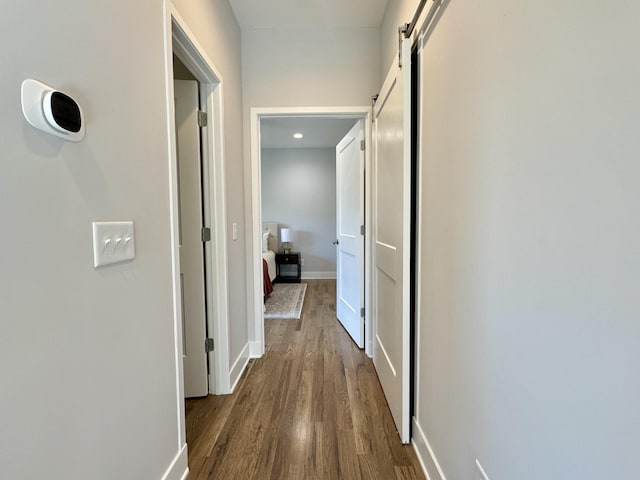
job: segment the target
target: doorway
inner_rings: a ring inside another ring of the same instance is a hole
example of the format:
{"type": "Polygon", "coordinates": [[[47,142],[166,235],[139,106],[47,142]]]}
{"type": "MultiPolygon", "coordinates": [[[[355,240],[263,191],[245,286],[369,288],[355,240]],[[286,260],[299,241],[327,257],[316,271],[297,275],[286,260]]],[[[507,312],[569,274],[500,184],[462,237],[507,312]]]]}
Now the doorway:
{"type": "Polygon", "coordinates": [[[171,163],[170,168],[170,182],[172,219],[171,223],[174,311],[176,335],[177,369],[181,397],[184,398],[184,354],[183,313],[184,309],[181,277],[180,226],[180,175],[178,169],[178,155],[176,113],[174,98],[176,87],[172,66],[175,58],[177,76],[186,76],[191,81],[197,83],[197,101],[201,114],[195,113],[201,120],[199,148],[201,159],[198,172],[201,181],[192,181],[194,189],[200,189],[201,217],[201,227],[208,230],[197,232],[201,245],[200,269],[204,277],[203,296],[205,323],[202,327],[202,338],[197,341],[197,348],[204,352],[207,347],[207,338],[212,338],[216,348],[204,354],[207,365],[206,394],[225,394],[230,392],[230,384],[228,350],[228,318],[226,256],[227,258],[225,199],[222,116],[222,91],[221,77],[212,63],[202,54],[195,38],[177,12],[172,9],[168,19],[171,35],[167,55],[167,93],[171,163]]]}
{"type": "MultiPolygon", "coordinates": [[[[262,218],[262,142],[264,134],[263,126],[270,121],[289,120],[299,124],[314,120],[339,121],[350,127],[360,121],[364,128],[363,134],[365,143],[370,134],[370,107],[350,108],[328,108],[323,109],[310,108],[264,108],[251,110],[251,133],[252,147],[251,151],[252,181],[251,189],[252,195],[252,231],[256,233],[252,237],[252,255],[254,259],[249,267],[253,269],[253,274],[250,279],[250,291],[253,290],[253,309],[255,317],[254,339],[251,343],[251,356],[256,357],[263,356],[265,349],[263,309],[263,273],[261,268],[262,250],[261,242],[255,239],[262,230],[263,220],[274,221],[278,219],[262,218]]],[[[367,297],[366,293],[368,286],[366,271],[361,273],[365,279],[363,304],[366,310],[367,297]]],[[[371,341],[365,340],[365,350],[369,355],[371,341]]],[[[365,149],[364,162],[366,166],[369,162],[369,153],[365,149]]],[[[343,135],[331,146],[334,152],[335,160],[335,148],[343,135]]],[[[331,246],[335,258],[335,246],[331,246]]],[[[365,337],[371,333],[365,330],[365,337]]],[[[365,266],[369,263],[365,260],[365,266]]]]}

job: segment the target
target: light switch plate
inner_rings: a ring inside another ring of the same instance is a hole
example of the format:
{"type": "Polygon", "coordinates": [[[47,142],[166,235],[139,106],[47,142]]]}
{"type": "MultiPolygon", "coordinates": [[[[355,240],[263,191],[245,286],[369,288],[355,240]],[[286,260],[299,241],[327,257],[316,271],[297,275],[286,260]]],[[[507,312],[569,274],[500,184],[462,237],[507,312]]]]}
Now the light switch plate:
{"type": "Polygon", "coordinates": [[[93,222],[94,267],[96,267],[128,261],[135,258],[135,250],[134,227],[133,221],[125,221],[123,222],[93,222]]]}

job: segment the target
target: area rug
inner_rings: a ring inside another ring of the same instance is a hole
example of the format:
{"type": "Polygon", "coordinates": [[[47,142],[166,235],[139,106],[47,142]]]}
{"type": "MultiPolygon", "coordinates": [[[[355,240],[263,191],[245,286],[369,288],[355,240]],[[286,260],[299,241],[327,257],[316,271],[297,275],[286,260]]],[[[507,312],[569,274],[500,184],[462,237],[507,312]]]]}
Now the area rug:
{"type": "Polygon", "coordinates": [[[306,292],[307,284],[303,283],[298,284],[294,283],[289,284],[285,283],[277,283],[273,285],[274,291],[266,298],[265,307],[264,318],[293,319],[298,319],[300,318],[306,292]]]}

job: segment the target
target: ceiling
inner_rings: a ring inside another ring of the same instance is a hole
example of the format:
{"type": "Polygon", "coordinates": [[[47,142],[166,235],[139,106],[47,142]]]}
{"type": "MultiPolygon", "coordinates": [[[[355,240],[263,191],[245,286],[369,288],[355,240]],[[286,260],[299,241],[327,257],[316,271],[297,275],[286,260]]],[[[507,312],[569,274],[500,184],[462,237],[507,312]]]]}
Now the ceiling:
{"type": "Polygon", "coordinates": [[[277,118],[262,118],[261,123],[261,148],[334,148],[358,120],[353,118],[321,118],[279,117],[277,118]],[[297,132],[303,133],[304,137],[300,139],[294,139],[292,134],[297,132]]]}
{"type": "Polygon", "coordinates": [[[388,0],[229,0],[241,28],[342,28],[375,27],[381,26],[388,0]]]}

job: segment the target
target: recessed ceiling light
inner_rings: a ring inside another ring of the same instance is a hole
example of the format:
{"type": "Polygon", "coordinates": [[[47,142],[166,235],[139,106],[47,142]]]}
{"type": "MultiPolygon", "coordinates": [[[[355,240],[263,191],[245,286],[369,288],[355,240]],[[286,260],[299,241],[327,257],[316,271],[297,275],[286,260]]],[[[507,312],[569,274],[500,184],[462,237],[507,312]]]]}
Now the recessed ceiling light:
{"type": "Polygon", "coordinates": [[[304,135],[303,134],[298,132],[299,133],[294,133],[293,136],[295,139],[302,139],[304,135]]]}

